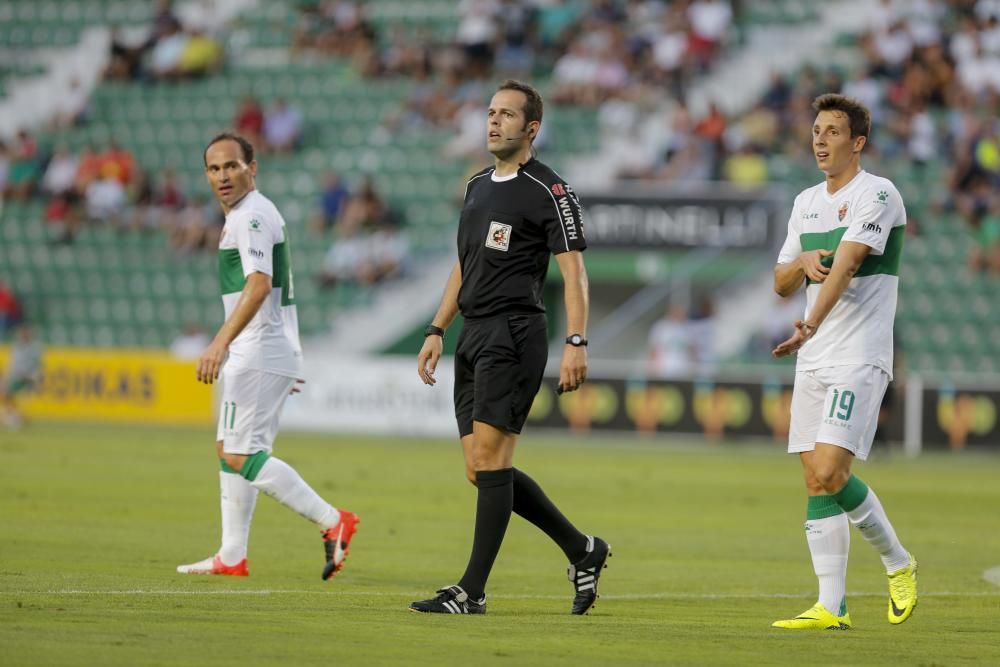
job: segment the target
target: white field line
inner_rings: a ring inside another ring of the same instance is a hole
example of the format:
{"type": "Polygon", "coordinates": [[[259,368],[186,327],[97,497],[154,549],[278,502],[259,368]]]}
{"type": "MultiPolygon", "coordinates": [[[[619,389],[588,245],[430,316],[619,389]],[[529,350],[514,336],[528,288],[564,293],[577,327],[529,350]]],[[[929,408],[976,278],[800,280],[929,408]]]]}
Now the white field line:
{"type": "MultiPolygon", "coordinates": [[[[428,592],[410,592],[356,591],[304,589],[243,589],[195,590],[145,589],[117,590],[96,590],[63,589],[39,591],[0,591],[0,596],[15,597],[76,595],[97,597],[104,596],[259,596],[282,595],[328,595],[348,597],[397,597],[418,598],[428,592]]],[[[815,593],[737,593],[729,594],[670,592],[654,593],[617,594],[601,595],[601,600],[741,600],[764,599],[802,599],[812,597],[815,593]]],[[[992,591],[952,592],[944,591],[922,592],[920,597],[1000,597],[1000,590],[992,591]]],[[[490,599],[565,600],[568,595],[490,594],[490,599]]],[[[848,597],[883,597],[887,595],[886,591],[874,592],[848,592],[848,597]]],[[[999,578],[1000,568],[995,568],[999,578]]]]}

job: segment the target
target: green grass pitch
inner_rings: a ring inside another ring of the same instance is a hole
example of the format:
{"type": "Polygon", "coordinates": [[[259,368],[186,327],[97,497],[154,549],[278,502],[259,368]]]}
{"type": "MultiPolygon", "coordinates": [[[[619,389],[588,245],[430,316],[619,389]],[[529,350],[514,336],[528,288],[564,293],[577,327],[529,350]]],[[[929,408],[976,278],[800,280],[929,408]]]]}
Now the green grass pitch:
{"type": "Polygon", "coordinates": [[[465,481],[458,441],[282,434],[275,449],[329,500],[358,512],[363,519],[344,570],[331,583],[319,580],[324,557],[318,530],[269,498],[260,496],[250,546],[249,579],[179,576],[174,566],[211,555],[219,540],[217,469],[211,431],[36,424],[16,433],[0,434],[0,665],[271,665],[462,664],[973,665],[1000,664],[1000,588],[983,576],[1000,562],[1000,456],[928,454],[914,461],[881,455],[855,469],[881,496],[903,540],[920,560],[920,605],[908,623],[891,627],[886,620],[886,583],[879,559],[855,531],[849,568],[849,605],[855,628],[849,632],[798,633],[769,628],[771,621],[801,612],[815,601],[815,583],[802,530],[805,507],[798,462],[777,447],[686,440],[584,439],[529,432],[519,444],[516,464],[533,475],[580,528],[606,537],[615,548],[596,609],[587,618],[568,615],[572,591],[561,553],[542,535],[515,515],[489,584],[489,613],[482,617],[425,616],[407,612],[408,603],[458,579],[470,549],[475,490],[465,481]]]}

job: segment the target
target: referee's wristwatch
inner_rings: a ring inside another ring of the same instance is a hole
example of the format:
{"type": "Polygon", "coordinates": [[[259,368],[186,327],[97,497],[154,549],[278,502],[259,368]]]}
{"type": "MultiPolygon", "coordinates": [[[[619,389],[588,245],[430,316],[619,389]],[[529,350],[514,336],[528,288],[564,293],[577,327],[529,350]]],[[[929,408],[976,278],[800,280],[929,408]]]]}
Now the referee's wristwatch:
{"type": "Polygon", "coordinates": [[[588,340],[579,334],[572,334],[566,338],[564,342],[568,345],[571,345],[575,347],[586,347],[588,344],[588,340]]]}

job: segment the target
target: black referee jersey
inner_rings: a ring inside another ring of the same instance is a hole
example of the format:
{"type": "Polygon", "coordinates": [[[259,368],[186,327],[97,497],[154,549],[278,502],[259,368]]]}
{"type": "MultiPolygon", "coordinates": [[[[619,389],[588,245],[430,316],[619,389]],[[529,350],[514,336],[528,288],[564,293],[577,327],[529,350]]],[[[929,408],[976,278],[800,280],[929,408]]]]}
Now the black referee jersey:
{"type": "Polygon", "coordinates": [[[543,291],[550,255],[586,248],[580,203],[572,189],[555,171],[532,158],[510,177],[494,177],[495,167],[486,168],[469,179],[459,225],[457,240],[462,280],[457,302],[464,318],[472,319],[507,313],[544,313],[543,291]]]}

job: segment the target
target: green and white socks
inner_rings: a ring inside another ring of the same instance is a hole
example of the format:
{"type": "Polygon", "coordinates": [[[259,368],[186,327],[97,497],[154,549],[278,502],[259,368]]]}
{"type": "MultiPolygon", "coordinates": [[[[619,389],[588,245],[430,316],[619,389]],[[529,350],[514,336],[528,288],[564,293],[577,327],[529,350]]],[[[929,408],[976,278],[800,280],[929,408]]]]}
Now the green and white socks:
{"type": "Polygon", "coordinates": [[[222,544],[218,554],[225,565],[235,565],[247,557],[249,533],[258,492],[262,491],[318,525],[324,530],[336,526],[340,519],[339,511],[323,500],[288,464],[263,452],[248,457],[239,473],[221,461],[220,476],[220,499],[222,526],[222,544]]]}
{"type": "Polygon", "coordinates": [[[818,601],[832,613],[842,617],[846,612],[846,575],[850,542],[850,529],[848,519],[843,511],[830,496],[809,496],[808,501],[805,528],[806,536],[812,559],[813,567],[819,583],[819,594],[818,601]]]}
{"type": "Polygon", "coordinates": [[[829,496],[809,496],[807,508],[806,534],[815,572],[819,581],[819,602],[831,612],[840,616],[846,614],[846,573],[850,542],[849,525],[853,524],[867,541],[877,550],[888,574],[909,565],[909,554],[902,546],[876,494],[859,478],[853,475],[841,490],[829,496]]]}
{"type": "Polygon", "coordinates": [[[258,493],[258,490],[239,474],[222,470],[220,474],[220,494],[222,533],[222,544],[218,554],[223,563],[227,565],[236,565],[247,557],[248,540],[250,527],[258,493]]]}
{"type": "Polygon", "coordinates": [[[324,530],[336,526],[340,520],[340,512],[321,498],[301,477],[293,468],[283,461],[261,452],[248,458],[241,472],[253,486],[309,520],[317,524],[324,530]]]}
{"type": "Polygon", "coordinates": [[[868,543],[878,551],[888,574],[894,572],[909,565],[909,554],[902,546],[894,530],[877,495],[859,478],[852,475],[845,486],[838,492],[832,496],[844,510],[852,523],[859,531],[868,543]]]}

